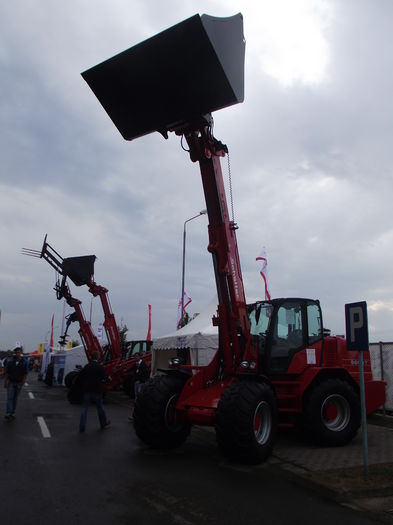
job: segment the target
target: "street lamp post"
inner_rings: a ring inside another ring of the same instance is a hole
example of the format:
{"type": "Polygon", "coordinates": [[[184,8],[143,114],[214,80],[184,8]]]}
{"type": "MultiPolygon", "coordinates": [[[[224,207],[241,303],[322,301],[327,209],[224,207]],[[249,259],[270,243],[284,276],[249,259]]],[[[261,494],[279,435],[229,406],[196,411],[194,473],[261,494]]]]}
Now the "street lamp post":
{"type": "Polygon", "coordinates": [[[203,209],[205,210],[202,210],[196,215],[188,219],[184,222],[183,233],[183,249],[182,270],[182,281],[181,302],[181,321],[183,320],[184,308],[184,294],[185,272],[185,258],[186,236],[186,224],[192,220],[198,217],[207,213],[207,209],[203,209]]]}

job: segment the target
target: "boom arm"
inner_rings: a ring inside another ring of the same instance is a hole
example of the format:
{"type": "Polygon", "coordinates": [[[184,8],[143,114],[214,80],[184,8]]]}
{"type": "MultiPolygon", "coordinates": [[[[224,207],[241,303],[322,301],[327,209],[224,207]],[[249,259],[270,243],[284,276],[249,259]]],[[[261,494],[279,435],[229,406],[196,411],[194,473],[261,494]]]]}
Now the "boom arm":
{"type": "MultiPolygon", "coordinates": [[[[55,288],[58,299],[64,298],[70,307],[74,308],[76,318],[79,323],[79,328],[78,332],[81,338],[88,359],[90,360],[93,353],[98,352],[101,360],[102,356],[102,347],[92,330],[91,325],[85,318],[81,304],[81,301],[73,297],[66,282],[66,277],[63,277],[61,284],[58,282],[55,288]]],[[[74,316],[71,320],[75,320],[74,316]]]]}
{"type": "Polygon", "coordinates": [[[218,298],[218,317],[214,318],[214,324],[218,325],[219,335],[219,351],[226,375],[235,373],[256,372],[257,350],[253,344],[250,332],[250,323],[247,313],[245,296],[236,237],[236,225],[229,217],[226,197],[220,162],[220,157],[224,157],[228,148],[212,136],[210,123],[211,115],[198,129],[182,131],[189,146],[190,157],[193,162],[199,162],[209,221],[209,240],[208,251],[212,254],[218,298]],[[248,368],[240,367],[240,362],[248,362],[248,368]]]}
{"type": "Polygon", "coordinates": [[[104,287],[95,283],[93,279],[88,282],[89,291],[94,297],[99,296],[104,313],[104,325],[110,345],[112,353],[112,359],[121,359],[121,348],[120,337],[115,318],[110,305],[109,299],[107,294],[108,290],[104,287]]]}
{"type": "MultiPolygon", "coordinates": [[[[97,339],[92,332],[90,324],[85,320],[80,301],[73,298],[66,282],[67,276],[73,281],[76,286],[87,285],[90,293],[94,296],[99,296],[101,301],[105,319],[104,326],[110,343],[112,359],[120,359],[121,355],[121,351],[120,338],[115,318],[110,306],[109,299],[107,294],[108,290],[102,286],[99,285],[93,280],[95,255],[67,258],[63,258],[47,241],[47,235],[46,235],[40,252],[36,250],[26,249],[22,250],[24,254],[45,259],[63,278],[62,284],[57,284],[55,289],[59,300],[64,297],[69,305],[75,309],[85,343],[92,343],[88,350],[91,355],[92,351],[97,350],[96,345],[91,336],[97,339]]],[[[100,349],[98,353],[102,354],[101,345],[98,344],[100,349]]]]}

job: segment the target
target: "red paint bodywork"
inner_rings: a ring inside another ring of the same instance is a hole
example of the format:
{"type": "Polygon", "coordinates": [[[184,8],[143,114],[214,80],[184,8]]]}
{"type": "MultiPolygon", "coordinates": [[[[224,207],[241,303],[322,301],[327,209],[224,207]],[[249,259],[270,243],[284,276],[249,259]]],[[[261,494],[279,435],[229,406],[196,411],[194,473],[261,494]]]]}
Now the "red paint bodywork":
{"type": "MultiPolygon", "coordinates": [[[[245,378],[260,381],[267,381],[273,386],[278,400],[281,426],[292,426],[297,416],[302,413],[307,393],[319,378],[325,377],[343,378],[359,389],[358,352],[347,352],[345,340],[339,337],[325,337],[308,347],[315,349],[316,365],[307,364],[307,350],[303,349],[294,355],[287,372],[281,375],[263,376],[257,367],[246,371],[240,367],[241,361],[258,362],[258,349],[250,333],[250,322],[248,317],[236,237],[236,225],[229,218],[225,189],[220,164],[220,158],[226,155],[226,147],[212,137],[209,128],[205,126],[197,130],[182,130],[190,149],[190,157],[193,162],[199,162],[209,221],[209,240],[208,251],[212,254],[216,280],[218,303],[217,316],[213,318],[214,325],[218,326],[219,340],[219,347],[213,361],[205,367],[181,367],[193,369],[193,374],[184,386],[176,405],[177,412],[188,422],[201,425],[214,425],[217,406],[223,392],[231,382],[245,378]]],[[[385,400],[385,382],[372,380],[369,352],[364,352],[366,405],[367,413],[372,412],[383,405],[385,400]]]]}

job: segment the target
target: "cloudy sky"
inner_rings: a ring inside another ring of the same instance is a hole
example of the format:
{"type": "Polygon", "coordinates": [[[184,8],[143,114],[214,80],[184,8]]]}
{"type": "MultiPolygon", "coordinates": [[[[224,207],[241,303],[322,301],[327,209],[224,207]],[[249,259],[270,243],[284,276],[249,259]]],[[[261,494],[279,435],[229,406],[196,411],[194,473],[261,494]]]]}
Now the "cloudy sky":
{"type": "MultiPolygon", "coordinates": [[[[229,147],[238,241],[247,301],[263,298],[264,290],[256,257],[266,245],[272,297],[299,296],[321,299],[325,325],[335,333],[344,333],[344,303],[364,300],[368,301],[370,341],[393,341],[393,178],[393,39],[391,27],[393,4],[390,0],[242,0],[166,0],[67,0],[23,0],[0,3],[0,249],[0,349],[8,349],[20,340],[29,352],[48,337],[53,312],[56,341],[62,326],[63,303],[54,297],[55,272],[45,261],[21,256],[21,247],[40,249],[46,232],[50,243],[63,257],[96,254],[95,281],[107,287],[116,319],[129,327],[128,339],[146,338],[148,304],[152,305],[152,338],[171,332],[176,326],[177,305],[181,288],[183,222],[205,208],[199,170],[181,148],[179,138],[171,135],[167,142],[157,133],[129,142],[124,141],[80,75],[82,71],[197,13],[226,17],[242,11],[246,41],[245,102],[215,113],[215,136],[229,147]]],[[[210,301],[215,288],[211,258],[207,251],[207,218],[205,214],[187,224],[186,292],[192,297],[189,313],[201,311],[210,301]]],[[[102,318],[100,304],[83,288],[71,287],[74,296],[80,298],[95,329],[102,318]]],[[[77,338],[76,326],[71,327],[71,337],[77,338]]]]}

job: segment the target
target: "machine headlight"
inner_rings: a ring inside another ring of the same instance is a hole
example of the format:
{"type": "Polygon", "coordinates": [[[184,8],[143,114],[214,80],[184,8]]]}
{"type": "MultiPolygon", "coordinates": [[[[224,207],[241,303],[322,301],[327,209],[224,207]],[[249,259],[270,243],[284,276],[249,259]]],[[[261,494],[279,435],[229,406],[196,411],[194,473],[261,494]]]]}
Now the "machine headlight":
{"type": "Polygon", "coordinates": [[[181,358],[177,357],[174,357],[169,359],[169,365],[172,366],[178,366],[183,363],[182,362],[181,358]]]}
{"type": "Polygon", "coordinates": [[[256,363],[253,361],[243,361],[240,363],[240,367],[244,369],[255,369],[256,367],[256,363]]]}

